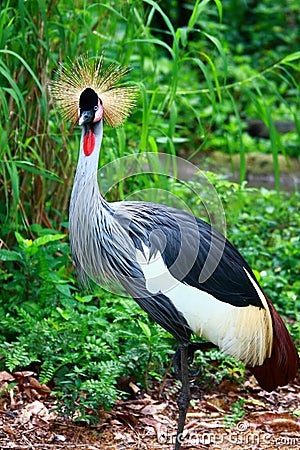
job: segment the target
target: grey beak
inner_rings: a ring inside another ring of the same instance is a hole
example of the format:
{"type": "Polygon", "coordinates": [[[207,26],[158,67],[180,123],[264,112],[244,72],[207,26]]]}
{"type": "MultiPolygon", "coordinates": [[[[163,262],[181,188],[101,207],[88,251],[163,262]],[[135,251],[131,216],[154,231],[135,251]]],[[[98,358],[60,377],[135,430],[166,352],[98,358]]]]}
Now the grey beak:
{"type": "Polygon", "coordinates": [[[90,110],[86,111],[82,111],[80,114],[79,121],[79,125],[82,125],[93,122],[95,115],[95,111],[93,110],[90,110]]]}

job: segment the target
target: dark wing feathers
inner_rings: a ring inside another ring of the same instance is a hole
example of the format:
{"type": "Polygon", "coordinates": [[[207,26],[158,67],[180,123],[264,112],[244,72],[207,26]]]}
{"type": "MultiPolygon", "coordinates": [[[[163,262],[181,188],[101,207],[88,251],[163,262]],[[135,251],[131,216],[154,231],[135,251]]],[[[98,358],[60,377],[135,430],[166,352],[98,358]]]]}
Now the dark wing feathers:
{"type": "MultiPolygon", "coordinates": [[[[143,251],[143,244],[150,248],[150,255],[159,250],[168,269],[175,278],[185,283],[210,294],[221,301],[237,306],[255,305],[262,308],[261,302],[243,267],[255,278],[248,264],[232,244],[205,222],[185,212],[167,206],[150,203],[134,202],[122,202],[122,210],[114,215],[118,228],[126,227],[126,234],[136,249],[143,251]],[[206,268],[203,279],[203,266],[206,268]]],[[[192,332],[184,317],[175,307],[165,294],[160,293],[153,295],[146,290],[145,283],[142,272],[137,262],[131,260],[126,257],[121,265],[114,251],[106,257],[113,259],[110,264],[125,289],[153,319],[180,341],[188,341],[192,332]]],[[[126,238],[124,242],[124,253],[126,254],[126,238]]]]}
{"type": "Polygon", "coordinates": [[[149,203],[132,202],[137,208],[137,213],[131,225],[133,238],[139,246],[138,241],[141,240],[152,249],[160,251],[167,267],[175,278],[187,284],[209,293],[219,300],[237,306],[246,306],[251,305],[263,307],[259,297],[245,270],[255,279],[253,272],[246,261],[234,246],[222,235],[205,222],[183,211],[166,206],[149,203]]]}
{"type": "Polygon", "coordinates": [[[253,272],[246,261],[232,244],[220,234],[213,230],[214,236],[212,240],[212,228],[205,222],[197,220],[201,237],[201,247],[199,250],[198,257],[192,269],[183,281],[190,285],[208,292],[219,300],[229,303],[235,306],[246,306],[251,305],[263,307],[260,299],[253,285],[246,274],[245,270],[255,279],[253,272]],[[209,270],[210,265],[209,260],[205,262],[205,258],[209,251],[210,253],[209,259],[214,258],[213,254],[221,255],[220,259],[214,270],[208,279],[199,283],[199,273],[206,262],[209,270]]]}
{"type": "Polygon", "coordinates": [[[165,295],[161,294],[158,294],[150,297],[135,298],[138,304],[148,313],[150,317],[170,333],[179,341],[184,341],[189,342],[192,332],[188,324],[183,316],[175,307],[165,295]]]}
{"type": "MultiPolygon", "coordinates": [[[[134,213],[130,225],[130,239],[136,248],[143,251],[143,243],[150,248],[150,256],[160,251],[167,267],[174,277],[182,282],[204,291],[210,294],[221,301],[237,306],[253,305],[259,307],[263,307],[261,300],[246,272],[255,280],[255,276],[245,260],[233,245],[207,223],[182,211],[156,204],[136,202],[127,205],[134,213]]],[[[279,385],[285,385],[295,377],[299,366],[299,360],[297,351],[283,322],[266,296],[272,318],[274,343],[271,356],[267,358],[261,366],[250,368],[262,387],[270,392],[279,385]]],[[[175,307],[168,297],[163,294],[138,296],[133,283],[127,287],[128,293],[134,297],[139,304],[150,316],[154,320],[173,335],[179,341],[189,341],[192,331],[184,317],[175,307]]],[[[132,262],[135,269],[141,272],[137,263],[132,262]]],[[[145,283],[142,279],[145,293],[145,283]]]]}

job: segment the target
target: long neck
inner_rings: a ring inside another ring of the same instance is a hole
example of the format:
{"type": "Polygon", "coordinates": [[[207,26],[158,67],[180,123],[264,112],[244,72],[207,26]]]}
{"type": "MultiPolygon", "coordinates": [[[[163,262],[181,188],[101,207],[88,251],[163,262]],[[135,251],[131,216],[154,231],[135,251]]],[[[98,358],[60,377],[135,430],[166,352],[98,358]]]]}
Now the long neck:
{"type": "Polygon", "coordinates": [[[79,206],[85,206],[84,203],[89,200],[90,195],[98,195],[100,200],[101,197],[97,181],[97,174],[99,157],[103,133],[103,120],[93,124],[93,129],[89,129],[84,126],[82,128],[79,157],[72,191],[70,205],[70,216],[71,216],[78,201],[79,206]],[[91,143],[94,143],[94,149],[91,148],[91,143]]]}

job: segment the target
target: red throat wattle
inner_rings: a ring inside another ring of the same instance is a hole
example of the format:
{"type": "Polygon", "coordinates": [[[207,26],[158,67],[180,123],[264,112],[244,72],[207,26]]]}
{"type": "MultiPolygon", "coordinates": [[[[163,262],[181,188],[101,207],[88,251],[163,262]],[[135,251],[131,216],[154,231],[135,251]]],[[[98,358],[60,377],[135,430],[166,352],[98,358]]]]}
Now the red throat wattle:
{"type": "Polygon", "coordinates": [[[84,134],[83,145],[84,153],[86,156],[90,156],[92,153],[94,149],[95,145],[95,136],[94,132],[90,129],[84,134]]]}

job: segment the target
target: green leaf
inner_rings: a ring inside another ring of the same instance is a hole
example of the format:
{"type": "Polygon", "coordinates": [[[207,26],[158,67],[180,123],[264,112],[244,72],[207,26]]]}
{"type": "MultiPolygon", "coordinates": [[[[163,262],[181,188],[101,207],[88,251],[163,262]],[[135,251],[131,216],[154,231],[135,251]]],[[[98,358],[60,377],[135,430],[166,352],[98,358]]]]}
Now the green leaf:
{"type": "Polygon", "coordinates": [[[261,275],[259,271],[254,269],[252,269],[253,272],[258,282],[260,281],[261,277],[261,275]]]}
{"type": "Polygon", "coordinates": [[[85,296],[75,295],[75,299],[79,301],[80,303],[84,304],[88,303],[92,301],[94,297],[93,295],[89,295],[85,296]]]}
{"type": "Polygon", "coordinates": [[[300,59],[300,51],[296,52],[295,52],[288,55],[281,60],[281,63],[286,64],[284,63],[291,62],[292,62],[300,59]]]}
{"type": "Polygon", "coordinates": [[[62,294],[66,297],[71,297],[71,291],[70,286],[69,284],[65,284],[59,283],[60,284],[56,284],[56,289],[62,294]]]}
{"type": "Polygon", "coordinates": [[[44,178],[61,183],[63,182],[56,174],[42,168],[43,169],[36,168],[35,164],[32,163],[28,161],[14,161],[14,164],[18,167],[22,169],[24,169],[31,173],[35,174],[40,175],[44,178]]]}
{"type": "Polygon", "coordinates": [[[60,314],[63,319],[68,320],[72,317],[71,316],[70,312],[59,307],[56,308],[56,309],[59,314],[60,314]]]}
{"type": "Polygon", "coordinates": [[[143,322],[139,320],[138,319],[138,323],[144,334],[147,338],[148,339],[150,339],[152,334],[151,335],[151,331],[148,325],[143,322]]]}
{"type": "Polygon", "coordinates": [[[0,259],[3,261],[15,261],[22,262],[23,260],[22,256],[19,252],[3,249],[1,250],[0,251],[0,259]]]}
{"type": "Polygon", "coordinates": [[[65,238],[67,236],[64,234],[52,234],[48,235],[45,235],[38,238],[33,241],[33,245],[36,247],[39,247],[47,244],[50,242],[52,242],[60,240],[65,238]]]}
{"type": "Polygon", "coordinates": [[[21,248],[23,249],[26,254],[26,255],[31,256],[37,252],[38,250],[33,244],[33,240],[24,238],[20,233],[16,232],[15,231],[15,235],[18,243],[21,248]]]}

